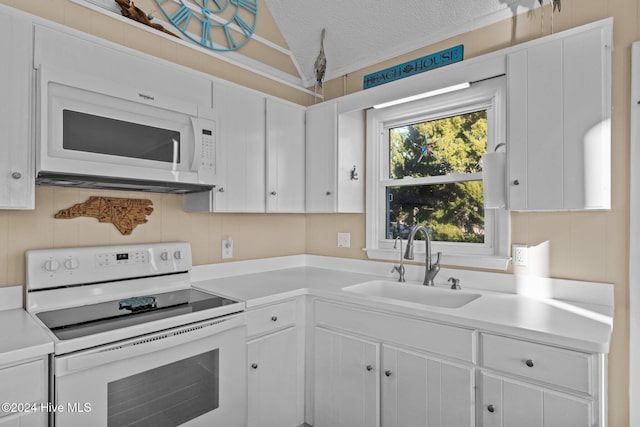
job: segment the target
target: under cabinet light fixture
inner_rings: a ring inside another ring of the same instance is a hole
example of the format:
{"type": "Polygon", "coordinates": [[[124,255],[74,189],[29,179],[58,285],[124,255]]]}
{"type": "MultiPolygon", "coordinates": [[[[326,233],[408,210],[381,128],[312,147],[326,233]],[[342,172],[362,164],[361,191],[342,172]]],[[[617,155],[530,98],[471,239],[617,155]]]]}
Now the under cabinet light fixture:
{"type": "Polygon", "coordinates": [[[467,88],[471,86],[471,82],[466,82],[458,84],[438,89],[407,97],[383,103],[372,106],[377,109],[385,108],[391,106],[409,102],[430,97],[455,91],[460,90],[467,88]]]}

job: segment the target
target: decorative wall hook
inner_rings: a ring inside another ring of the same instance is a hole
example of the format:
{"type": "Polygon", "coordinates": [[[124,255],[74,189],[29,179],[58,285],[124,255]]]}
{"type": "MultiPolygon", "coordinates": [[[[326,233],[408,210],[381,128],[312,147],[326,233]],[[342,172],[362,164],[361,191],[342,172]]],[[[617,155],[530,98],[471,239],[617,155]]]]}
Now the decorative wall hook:
{"type": "Polygon", "coordinates": [[[356,171],[356,166],[354,165],[352,169],[350,171],[350,179],[353,180],[357,180],[359,179],[358,174],[356,171]]]}

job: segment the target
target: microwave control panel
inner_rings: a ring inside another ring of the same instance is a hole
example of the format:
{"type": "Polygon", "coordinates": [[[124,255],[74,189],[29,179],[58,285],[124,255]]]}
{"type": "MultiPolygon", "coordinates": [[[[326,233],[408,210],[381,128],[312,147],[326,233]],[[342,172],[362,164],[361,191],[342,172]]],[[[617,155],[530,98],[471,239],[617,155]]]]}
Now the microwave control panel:
{"type": "Polygon", "coordinates": [[[193,129],[196,147],[195,148],[192,170],[197,171],[199,183],[213,184],[216,176],[216,157],[217,153],[216,138],[216,125],[215,121],[202,118],[192,118],[193,129]]]}

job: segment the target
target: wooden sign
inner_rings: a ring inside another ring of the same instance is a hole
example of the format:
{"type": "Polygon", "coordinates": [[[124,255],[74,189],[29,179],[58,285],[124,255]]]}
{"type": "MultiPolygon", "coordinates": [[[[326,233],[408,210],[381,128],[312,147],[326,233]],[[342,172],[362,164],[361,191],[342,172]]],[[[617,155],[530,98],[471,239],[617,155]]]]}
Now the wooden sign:
{"type": "Polygon", "coordinates": [[[102,197],[93,196],[83,203],[76,204],[69,208],[61,210],[53,216],[56,218],[63,219],[68,219],[75,218],[80,216],[97,218],[99,222],[113,223],[116,228],[124,235],[130,235],[135,227],[148,221],[146,217],[153,212],[152,201],[148,199],[136,199],[124,198],[102,197]]]}
{"type": "Polygon", "coordinates": [[[427,56],[410,61],[379,71],[364,76],[363,89],[367,89],[373,87],[431,70],[463,60],[463,45],[458,45],[451,48],[443,50],[427,56]]]}

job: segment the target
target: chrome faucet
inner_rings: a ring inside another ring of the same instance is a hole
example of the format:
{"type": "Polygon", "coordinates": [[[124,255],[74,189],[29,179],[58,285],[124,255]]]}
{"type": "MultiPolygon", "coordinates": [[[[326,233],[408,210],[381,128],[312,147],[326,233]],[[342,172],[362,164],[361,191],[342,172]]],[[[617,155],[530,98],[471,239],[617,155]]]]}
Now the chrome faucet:
{"type": "Polygon", "coordinates": [[[394,250],[397,246],[398,241],[400,241],[400,264],[393,267],[392,272],[396,270],[399,274],[398,282],[405,282],[405,268],[403,264],[402,241],[401,237],[398,235],[394,243],[394,250]]]}
{"type": "Polygon", "coordinates": [[[415,236],[418,231],[422,231],[425,237],[426,258],[425,269],[425,276],[423,285],[428,286],[434,286],[434,279],[440,269],[441,252],[438,252],[436,262],[432,264],[431,257],[431,242],[427,228],[421,225],[417,225],[412,228],[407,241],[404,257],[405,259],[412,260],[414,259],[414,253],[413,249],[415,236]]]}

